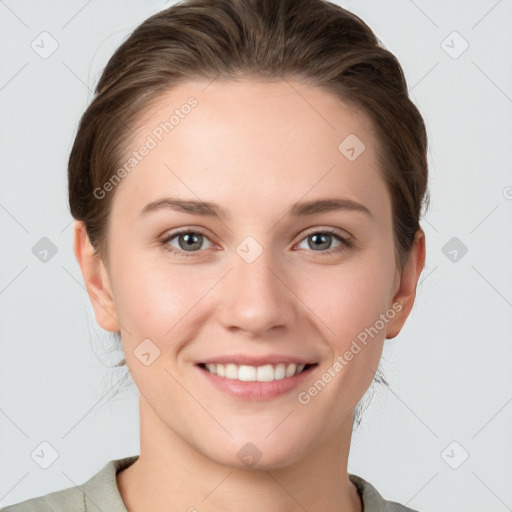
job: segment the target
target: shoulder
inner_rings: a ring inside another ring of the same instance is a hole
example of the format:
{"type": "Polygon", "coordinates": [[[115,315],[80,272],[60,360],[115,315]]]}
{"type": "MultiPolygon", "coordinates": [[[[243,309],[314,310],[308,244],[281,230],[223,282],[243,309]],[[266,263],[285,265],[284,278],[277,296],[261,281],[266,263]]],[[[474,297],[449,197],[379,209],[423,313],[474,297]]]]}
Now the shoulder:
{"type": "Polygon", "coordinates": [[[83,495],[78,488],[70,488],[54,492],[46,495],[37,497],[0,509],[0,512],[54,512],[67,510],[70,511],[81,511],[85,510],[83,499],[83,495]]]}
{"type": "Polygon", "coordinates": [[[353,474],[349,474],[349,479],[356,487],[362,499],[363,505],[364,507],[363,512],[420,512],[418,511],[407,507],[397,502],[385,500],[383,496],[378,492],[374,486],[361,477],[353,474]]]}
{"type": "Polygon", "coordinates": [[[116,482],[116,474],[137,460],[139,456],[132,456],[121,459],[111,460],[97,473],[82,485],[68,488],[37,497],[0,509],[0,512],[120,512],[127,512],[118,490],[116,482]]]}

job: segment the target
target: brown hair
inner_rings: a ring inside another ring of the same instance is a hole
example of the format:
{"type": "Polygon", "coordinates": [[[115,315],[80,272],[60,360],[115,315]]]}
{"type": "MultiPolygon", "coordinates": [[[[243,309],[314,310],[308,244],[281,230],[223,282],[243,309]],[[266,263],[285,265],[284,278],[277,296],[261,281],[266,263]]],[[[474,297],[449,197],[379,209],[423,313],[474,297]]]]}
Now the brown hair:
{"type": "Polygon", "coordinates": [[[162,94],[183,80],[233,79],[248,76],[271,80],[287,77],[323,88],[348,104],[362,110],[373,122],[379,144],[377,151],[381,174],[388,188],[392,201],[396,266],[402,271],[417,232],[423,203],[428,197],[427,135],[422,117],[409,97],[403,70],[394,55],[384,47],[369,27],[356,15],[326,0],[185,0],[152,16],[139,25],[116,51],[107,64],[97,85],[94,98],[81,119],[68,162],[69,200],[72,217],[83,222],[97,254],[107,260],[108,221],[113,192],[100,199],[95,194],[118,170],[128,141],[140,117],[162,94]]]}

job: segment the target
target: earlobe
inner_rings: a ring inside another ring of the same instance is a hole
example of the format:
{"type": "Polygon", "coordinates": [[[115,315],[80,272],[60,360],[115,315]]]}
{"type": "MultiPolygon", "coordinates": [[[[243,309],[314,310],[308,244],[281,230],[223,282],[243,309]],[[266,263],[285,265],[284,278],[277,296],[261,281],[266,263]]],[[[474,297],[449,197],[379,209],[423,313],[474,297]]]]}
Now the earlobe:
{"type": "MultiPolygon", "coordinates": [[[[425,263],[426,251],[426,243],[425,234],[421,228],[416,232],[413,245],[406,263],[399,279],[399,284],[391,305],[396,304],[400,304],[401,308],[393,319],[387,324],[386,333],[386,338],[391,339],[397,336],[401,330],[412,309],[415,300],[417,284],[425,263]]],[[[394,309],[398,310],[396,305],[394,309]]]]}
{"type": "Polygon", "coordinates": [[[111,286],[108,277],[104,264],[98,255],[94,253],[94,249],[90,241],[86,231],[85,226],[82,221],[75,221],[74,226],[74,238],[73,245],[75,256],[80,267],[84,281],[85,286],[94,311],[96,320],[103,329],[112,332],[116,332],[120,330],[114,303],[111,286]]]}

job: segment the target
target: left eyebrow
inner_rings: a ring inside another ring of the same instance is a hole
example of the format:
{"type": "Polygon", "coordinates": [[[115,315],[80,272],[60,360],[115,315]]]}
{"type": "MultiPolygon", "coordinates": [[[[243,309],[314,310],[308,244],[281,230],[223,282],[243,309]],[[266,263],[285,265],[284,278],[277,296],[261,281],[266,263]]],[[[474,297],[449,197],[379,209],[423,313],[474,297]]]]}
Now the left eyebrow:
{"type": "MultiPolygon", "coordinates": [[[[152,202],[146,205],[140,212],[140,216],[144,216],[151,212],[162,210],[170,210],[179,211],[196,215],[221,219],[227,216],[225,211],[215,203],[202,201],[188,200],[182,200],[175,198],[167,197],[152,202]]],[[[288,210],[286,215],[294,217],[303,217],[320,213],[336,211],[350,211],[361,212],[372,217],[372,214],[367,207],[353,200],[346,198],[327,198],[302,202],[298,202],[292,205],[288,210]]]]}
{"type": "Polygon", "coordinates": [[[299,202],[292,205],[287,214],[291,216],[305,216],[319,213],[343,210],[361,212],[372,217],[372,214],[368,208],[360,203],[347,198],[326,198],[326,199],[307,201],[309,202],[299,202]]]}

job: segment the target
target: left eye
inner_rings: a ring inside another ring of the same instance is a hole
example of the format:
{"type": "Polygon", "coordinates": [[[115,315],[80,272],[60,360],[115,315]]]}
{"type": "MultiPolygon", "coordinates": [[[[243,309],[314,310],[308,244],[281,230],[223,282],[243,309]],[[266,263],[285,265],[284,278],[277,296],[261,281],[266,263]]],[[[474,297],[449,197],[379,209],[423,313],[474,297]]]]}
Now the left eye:
{"type": "MultiPolygon", "coordinates": [[[[186,257],[193,257],[197,255],[193,253],[199,252],[205,239],[212,243],[205,234],[199,231],[185,230],[170,235],[162,240],[161,242],[165,249],[175,254],[186,257]],[[169,244],[173,239],[178,239],[178,247],[169,244]]],[[[301,245],[305,241],[311,240],[308,245],[307,249],[312,249],[316,253],[319,248],[321,252],[327,254],[338,253],[348,248],[352,247],[352,242],[329,230],[312,232],[301,241],[301,245]],[[339,241],[337,249],[333,250],[324,250],[330,249],[333,239],[339,241]]]]}
{"type": "MultiPolygon", "coordinates": [[[[337,240],[342,247],[350,246],[349,241],[334,232],[328,231],[312,232],[303,239],[305,241],[312,240],[312,243],[308,242],[309,248],[320,249],[329,249],[333,239],[337,240]]],[[[337,252],[335,251],[327,251],[330,252],[337,252]]]]}

